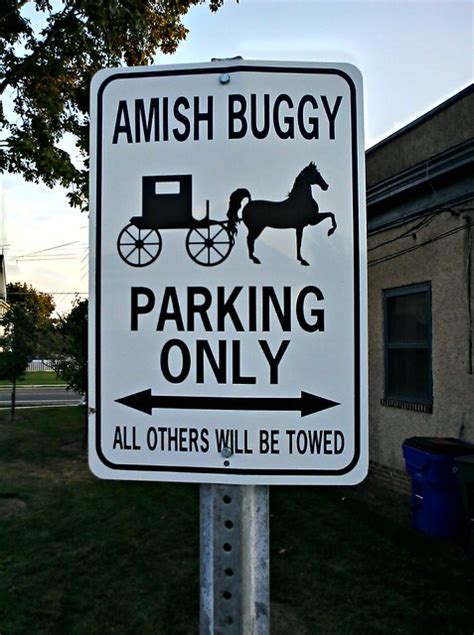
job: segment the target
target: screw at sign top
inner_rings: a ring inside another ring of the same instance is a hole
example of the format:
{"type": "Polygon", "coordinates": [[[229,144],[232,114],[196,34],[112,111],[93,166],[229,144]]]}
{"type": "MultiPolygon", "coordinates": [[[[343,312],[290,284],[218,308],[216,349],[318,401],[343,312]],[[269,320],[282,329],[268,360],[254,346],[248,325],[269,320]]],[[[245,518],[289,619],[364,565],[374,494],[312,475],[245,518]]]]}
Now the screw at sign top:
{"type": "Polygon", "coordinates": [[[230,82],[230,75],[227,73],[225,73],[220,75],[219,80],[221,84],[226,84],[230,82]]]}

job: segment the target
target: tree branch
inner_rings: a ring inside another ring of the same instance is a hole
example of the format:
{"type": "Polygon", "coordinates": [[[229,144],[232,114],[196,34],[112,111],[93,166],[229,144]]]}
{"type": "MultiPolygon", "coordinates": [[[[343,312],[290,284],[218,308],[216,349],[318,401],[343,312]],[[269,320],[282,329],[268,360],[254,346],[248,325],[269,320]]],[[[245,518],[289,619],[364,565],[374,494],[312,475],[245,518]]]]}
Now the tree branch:
{"type": "Polygon", "coordinates": [[[58,17],[50,29],[44,40],[38,44],[35,50],[28,56],[22,59],[22,61],[8,72],[5,75],[4,79],[0,83],[0,95],[2,95],[5,90],[17,77],[25,74],[25,72],[32,63],[35,63],[41,54],[49,45],[54,38],[62,28],[62,23],[77,13],[75,6],[68,11],[64,10],[58,17]]]}

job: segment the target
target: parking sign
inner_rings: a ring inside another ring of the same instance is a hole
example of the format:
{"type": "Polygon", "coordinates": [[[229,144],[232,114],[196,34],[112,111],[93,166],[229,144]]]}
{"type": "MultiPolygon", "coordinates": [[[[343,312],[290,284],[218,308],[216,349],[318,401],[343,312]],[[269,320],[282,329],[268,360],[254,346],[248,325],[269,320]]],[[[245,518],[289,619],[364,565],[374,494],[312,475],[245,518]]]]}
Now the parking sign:
{"type": "Polygon", "coordinates": [[[104,70],[95,75],[91,93],[91,154],[90,465],[96,475],[106,478],[252,484],[347,484],[359,482],[367,473],[366,240],[361,77],[351,65],[231,61],[208,64],[104,70]]]}

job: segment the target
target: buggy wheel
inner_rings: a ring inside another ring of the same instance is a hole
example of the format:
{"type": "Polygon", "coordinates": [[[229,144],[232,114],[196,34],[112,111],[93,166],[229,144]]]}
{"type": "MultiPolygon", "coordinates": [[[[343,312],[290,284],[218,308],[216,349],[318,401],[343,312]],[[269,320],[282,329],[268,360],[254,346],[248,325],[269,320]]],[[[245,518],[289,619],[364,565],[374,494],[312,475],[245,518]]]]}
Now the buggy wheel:
{"type": "Polygon", "coordinates": [[[160,254],[162,246],[162,240],[158,230],[152,229],[141,229],[130,223],[120,233],[117,242],[118,253],[124,262],[131,266],[138,267],[146,266],[154,262],[160,254]]]}
{"type": "Polygon", "coordinates": [[[193,261],[202,266],[215,266],[223,262],[229,255],[234,243],[233,239],[225,223],[214,223],[207,226],[191,228],[186,237],[186,247],[188,255],[193,261]]]}

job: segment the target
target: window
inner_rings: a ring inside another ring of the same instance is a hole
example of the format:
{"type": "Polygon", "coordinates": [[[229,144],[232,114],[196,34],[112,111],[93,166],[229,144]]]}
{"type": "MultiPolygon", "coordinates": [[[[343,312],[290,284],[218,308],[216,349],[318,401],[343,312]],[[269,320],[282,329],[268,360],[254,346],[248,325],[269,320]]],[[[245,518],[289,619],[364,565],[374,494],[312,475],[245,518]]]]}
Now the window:
{"type": "Polygon", "coordinates": [[[385,397],[381,403],[387,405],[431,412],[433,400],[432,393],[431,304],[431,285],[426,283],[384,291],[384,327],[385,349],[385,397]]]}

